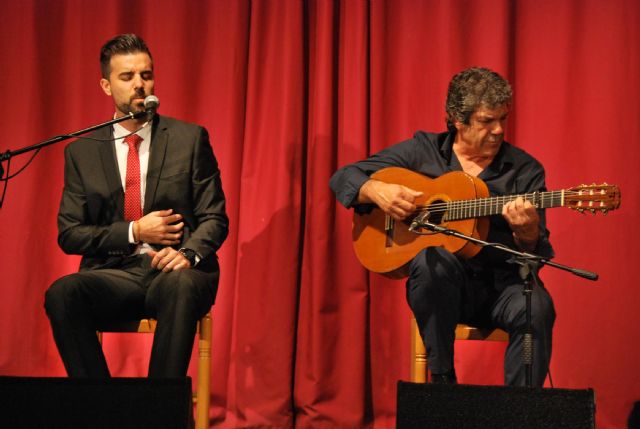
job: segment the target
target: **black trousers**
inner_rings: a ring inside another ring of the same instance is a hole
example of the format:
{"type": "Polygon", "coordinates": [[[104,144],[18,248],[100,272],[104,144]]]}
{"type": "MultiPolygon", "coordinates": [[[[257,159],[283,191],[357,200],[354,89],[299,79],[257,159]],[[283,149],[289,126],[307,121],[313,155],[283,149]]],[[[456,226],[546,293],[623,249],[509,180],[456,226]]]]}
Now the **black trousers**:
{"type": "MultiPolygon", "coordinates": [[[[429,370],[435,374],[443,374],[453,369],[455,329],[457,323],[466,323],[481,327],[498,327],[509,333],[509,343],[505,353],[504,372],[505,385],[525,386],[525,368],[522,362],[522,345],[526,324],[525,301],[521,281],[510,279],[504,285],[492,278],[482,277],[482,270],[474,271],[465,261],[461,261],[448,251],[438,247],[431,247],[420,252],[410,263],[410,273],[407,282],[407,299],[417,321],[427,351],[429,370]]],[[[549,293],[542,287],[533,287],[532,300],[533,354],[533,385],[542,386],[548,372],[552,342],[552,330],[555,319],[555,310],[549,293]]]]}
{"type": "Polygon", "coordinates": [[[150,317],[158,320],[152,348],[149,370],[149,377],[185,377],[188,368],[198,320],[209,311],[215,299],[219,272],[206,273],[194,268],[167,273],[151,268],[149,255],[138,255],[123,259],[121,266],[114,268],[82,271],[60,278],[52,284],[45,294],[45,308],[51,324],[55,341],[68,374],[72,377],[109,377],[110,373],[101,347],[98,341],[96,332],[116,323],[150,317]]]}

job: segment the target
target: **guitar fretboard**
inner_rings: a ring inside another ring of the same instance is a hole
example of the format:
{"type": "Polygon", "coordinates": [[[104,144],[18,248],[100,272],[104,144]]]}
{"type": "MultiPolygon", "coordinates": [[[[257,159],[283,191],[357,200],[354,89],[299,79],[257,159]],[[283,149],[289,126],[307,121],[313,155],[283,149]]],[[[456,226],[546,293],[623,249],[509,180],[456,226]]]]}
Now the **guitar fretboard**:
{"type": "Polygon", "coordinates": [[[519,195],[500,196],[468,200],[462,200],[437,203],[429,206],[428,210],[433,213],[440,211],[445,211],[446,213],[443,218],[444,221],[452,221],[501,214],[503,205],[520,197],[531,202],[536,207],[542,209],[564,206],[565,198],[565,190],[557,190],[559,191],[536,192],[519,195]]]}

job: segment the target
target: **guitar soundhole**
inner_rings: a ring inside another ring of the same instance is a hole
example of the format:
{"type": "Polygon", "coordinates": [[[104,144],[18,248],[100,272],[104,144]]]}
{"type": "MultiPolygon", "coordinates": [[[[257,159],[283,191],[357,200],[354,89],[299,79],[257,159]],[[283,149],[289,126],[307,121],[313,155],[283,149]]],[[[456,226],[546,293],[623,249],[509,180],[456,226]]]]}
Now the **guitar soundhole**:
{"type": "Polygon", "coordinates": [[[442,208],[446,206],[446,202],[442,200],[434,200],[429,204],[428,208],[429,214],[430,212],[429,218],[429,222],[439,225],[443,222],[443,218],[447,212],[442,208]]]}
{"type": "Polygon", "coordinates": [[[403,221],[408,225],[412,223],[414,219],[422,215],[425,211],[429,213],[423,220],[434,224],[439,225],[443,222],[443,219],[447,212],[442,208],[446,207],[446,202],[442,200],[436,200],[431,202],[428,206],[423,206],[417,210],[415,216],[411,216],[403,221]]]}

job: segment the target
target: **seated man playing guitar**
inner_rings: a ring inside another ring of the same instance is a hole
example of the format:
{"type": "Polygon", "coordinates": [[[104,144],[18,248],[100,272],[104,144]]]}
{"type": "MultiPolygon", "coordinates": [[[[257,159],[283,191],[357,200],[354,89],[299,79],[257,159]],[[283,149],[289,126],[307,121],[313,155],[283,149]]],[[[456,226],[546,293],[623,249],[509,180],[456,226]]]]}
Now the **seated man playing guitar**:
{"type": "MultiPolygon", "coordinates": [[[[417,132],[413,138],[390,147],[365,160],[343,167],[332,176],[330,184],[340,203],[364,216],[377,206],[389,221],[406,225],[415,215],[417,203],[424,195],[420,189],[370,178],[383,168],[399,167],[416,172],[433,179],[454,171],[462,171],[486,184],[492,197],[546,191],[544,168],[532,156],[504,141],[504,129],[511,102],[512,92],[509,83],[495,72],[482,68],[470,68],[455,75],[449,85],[446,106],[448,131],[440,134],[417,132]]],[[[464,255],[447,250],[447,246],[431,246],[417,250],[402,268],[407,275],[407,299],[416,319],[426,347],[433,382],[456,383],[456,377],[453,361],[455,328],[458,323],[467,323],[482,327],[498,327],[508,332],[510,340],[505,356],[505,383],[509,385],[525,385],[525,369],[520,355],[525,325],[525,299],[517,265],[508,263],[509,255],[490,248],[464,255]]],[[[537,208],[527,199],[518,196],[501,206],[501,215],[488,216],[489,228],[487,240],[551,258],[553,253],[545,223],[544,209],[537,208]]],[[[533,349],[533,385],[543,386],[549,367],[555,311],[551,297],[544,287],[533,287],[532,304],[533,349]]],[[[389,235],[386,245],[393,246],[398,240],[389,235]]]]}

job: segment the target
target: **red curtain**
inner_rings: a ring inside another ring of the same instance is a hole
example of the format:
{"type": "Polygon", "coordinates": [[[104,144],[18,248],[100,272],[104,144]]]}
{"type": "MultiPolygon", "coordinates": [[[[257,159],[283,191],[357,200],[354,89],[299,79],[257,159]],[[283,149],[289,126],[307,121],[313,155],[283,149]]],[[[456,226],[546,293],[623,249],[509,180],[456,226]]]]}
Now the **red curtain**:
{"type": "MultiPolygon", "coordinates": [[[[547,267],[542,275],[555,300],[558,315],[551,368],[555,387],[596,390],[598,428],[623,428],[635,401],[640,401],[639,338],[634,325],[639,301],[634,245],[640,238],[634,223],[638,197],[640,90],[640,4],[634,0],[342,1],[112,1],[108,2],[4,0],[0,2],[0,39],[5,41],[0,61],[2,151],[13,150],[111,118],[112,102],[99,89],[98,51],[103,42],[117,33],[135,32],[143,36],[153,51],[161,113],[205,125],[212,133],[212,145],[220,162],[231,222],[231,233],[221,252],[222,277],[215,309],[211,420],[215,427],[394,428],[396,381],[409,378],[409,315],[402,283],[366,273],[354,258],[350,241],[351,213],[335,203],[327,182],[335,169],[410,136],[416,130],[444,130],[444,101],[448,80],[459,70],[474,65],[490,66],[512,81],[515,97],[507,138],[544,162],[551,190],[602,180],[620,185],[624,198],[621,210],[606,216],[584,216],[562,209],[547,212],[558,261],[599,272],[596,284],[547,267]]],[[[10,182],[0,216],[0,294],[0,375],[64,376],[43,308],[43,293],[53,280],[77,269],[78,257],[64,255],[56,246],[56,214],[62,186],[63,144],[44,148],[25,171],[10,182]]],[[[461,382],[499,385],[504,344],[458,342],[456,362],[461,382]]],[[[109,335],[104,345],[114,376],[145,375],[151,340],[127,335],[109,335]]],[[[28,154],[11,160],[11,173],[26,163],[28,154]]]]}

